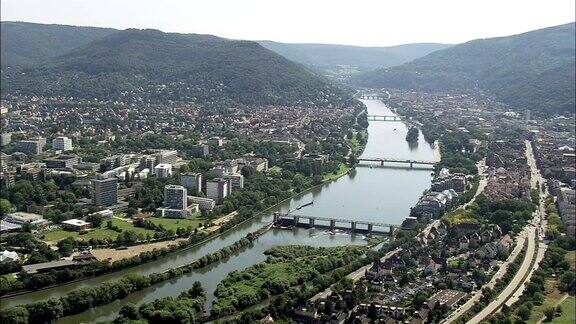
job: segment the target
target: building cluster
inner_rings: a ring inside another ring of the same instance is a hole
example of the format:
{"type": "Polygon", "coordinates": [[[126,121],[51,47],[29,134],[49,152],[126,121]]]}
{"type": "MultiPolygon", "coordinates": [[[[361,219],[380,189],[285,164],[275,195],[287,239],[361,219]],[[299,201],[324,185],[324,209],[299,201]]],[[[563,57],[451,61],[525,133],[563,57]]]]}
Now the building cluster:
{"type": "Polygon", "coordinates": [[[417,236],[419,244],[400,250],[371,264],[365,271],[362,277],[349,286],[340,291],[333,292],[324,299],[312,298],[309,302],[299,305],[293,309],[291,315],[293,320],[308,323],[323,323],[333,320],[362,323],[413,323],[418,324],[432,321],[439,313],[443,316],[463,304],[471,292],[480,289],[483,282],[482,277],[493,276],[505,255],[511,252],[514,243],[510,236],[503,234],[500,228],[496,225],[457,228],[453,231],[456,235],[448,235],[451,230],[442,222],[417,236]],[[430,297],[421,301],[422,294],[430,297]]]}

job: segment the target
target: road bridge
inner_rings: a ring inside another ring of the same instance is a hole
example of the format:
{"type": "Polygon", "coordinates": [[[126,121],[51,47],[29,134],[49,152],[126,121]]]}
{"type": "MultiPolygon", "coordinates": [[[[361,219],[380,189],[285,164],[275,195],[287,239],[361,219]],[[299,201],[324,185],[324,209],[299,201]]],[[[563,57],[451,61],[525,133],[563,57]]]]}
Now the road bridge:
{"type": "Polygon", "coordinates": [[[394,237],[397,231],[402,225],[377,222],[353,220],[341,218],[326,217],[294,214],[290,213],[282,213],[276,212],[274,215],[274,223],[280,225],[288,223],[295,227],[302,227],[302,226],[310,228],[317,227],[325,227],[331,230],[338,229],[350,230],[359,233],[364,232],[369,234],[372,233],[377,233],[388,234],[392,237],[394,237]],[[375,229],[375,227],[384,228],[389,228],[388,232],[381,230],[375,229]],[[318,221],[325,221],[328,225],[317,224],[318,221]],[[366,228],[360,228],[359,226],[362,226],[366,228]],[[300,221],[304,219],[304,223],[300,221]]]}
{"type": "Polygon", "coordinates": [[[398,122],[406,120],[403,117],[395,115],[367,115],[367,120],[370,121],[393,121],[398,122]]]}
{"type": "Polygon", "coordinates": [[[364,94],[366,95],[361,95],[360,94],[359,99],[371,99],[378,100],[383,99],[383,96],[375,94],[364,94]]]}
{"type": "Polygon", "coordinates": [[[370,157],[361,157],[356,159],[360,162],[364,161],[367,162],[380,162],[380,165],[384,165],[385,162],[394,163],[401,163],[410,164],[410,167],[413,167],[413,165],[430,165],[434,166],[439,162],[435,161],[417,160],[408,159],[388,158],[370,157]]]}

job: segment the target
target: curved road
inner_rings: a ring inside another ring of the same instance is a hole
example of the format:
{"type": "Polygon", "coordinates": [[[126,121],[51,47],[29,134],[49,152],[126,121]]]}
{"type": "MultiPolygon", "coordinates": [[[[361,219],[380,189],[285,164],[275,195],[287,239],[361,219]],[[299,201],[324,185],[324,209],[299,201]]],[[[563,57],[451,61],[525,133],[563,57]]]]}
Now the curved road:
{"type": "MultiPolygon", "coordinates": [[[[501,293],[486,307],[467,323],[471,324],[479,323],[487,317],[496,313],[502,304],[511,305],[519,299],[523,292],[533,272],[537,269],[547,247],[542,241],[544,230],[546,225],[544,199],[540,198],[538,209],[534,212],[534,216],[531,222],[522,231],[527,233],[528,247],[523,261],[520,268],[511,281],[501,293]],[[536,232],[537,228],[539,234],[538,241],[540,241],[538,249],[536,249],[536,232]],[[536,254],[536,261],[532,267],[532,261],[536,254]]],[[[536,165],[531,146],[529,141],[525,141],[526,148],[525,153],[528,164],[531,170],[531,189],[541,190],[537,185],[545,183],[538,170],[536,165]]]]}

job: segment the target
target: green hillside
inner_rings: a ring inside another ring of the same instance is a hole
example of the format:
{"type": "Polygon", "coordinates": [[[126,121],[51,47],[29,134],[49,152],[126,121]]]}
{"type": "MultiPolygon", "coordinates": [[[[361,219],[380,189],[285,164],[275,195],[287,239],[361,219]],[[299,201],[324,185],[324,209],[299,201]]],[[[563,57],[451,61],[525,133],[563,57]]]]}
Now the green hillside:
{"type": "Polygon", "coordinates": [[[512,36],[477,40],[472,41],[435,52],[401,66],[370,71],[357,76],[353,81],[358,85],[372,87],[383,87],[445,92],[480,91],[494,95],[501,101],[519,109],[530,109],[536,112],[549,113],[574,111],[575,24],[571,23],[512,36]]]}

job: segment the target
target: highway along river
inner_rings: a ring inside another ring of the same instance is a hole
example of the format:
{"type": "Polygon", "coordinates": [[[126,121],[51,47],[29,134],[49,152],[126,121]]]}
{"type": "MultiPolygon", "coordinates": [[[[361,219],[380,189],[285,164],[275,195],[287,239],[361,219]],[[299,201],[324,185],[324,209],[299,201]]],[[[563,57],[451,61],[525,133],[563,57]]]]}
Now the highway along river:
{"type": "MultiPolygon", "coordinates": [[[[314,204],[298,210],[298,214],[397,224],[402,222],[425,189],[429,188],[431,177],[430,169],[411,169],[406,165],[398,165],[394,167],[381,167],[378,163],[371,166],[359,166],[351,172],[335,181],[313,189],[285,202],[267,214],[247,222],[220,236],[202,245],[182,251],[153,262],[122,271],[50,289],[43,290],[2,300],[2,308],[58,297],[78,288],[93,286],[109,281],[117,280],[127,273],[149,274],[155,272],[159,272],[191,262],[207,254],[229,245],[272,220],[274,210],[284,212],[313,200],[314,204]]],[[[119,301],[72,316],[61,318],[58,323],[80,323],[114,319],[122,305],[126,303],[139,304],[167,296],[175,296],[191,287],[194,281],[200,281],[208,294],[206,310],[210,308],[216,286],[231,271],[240,270],[265,260],[264,251],[273,246],[292,244],[318,246],[331,246],[353,244],[366,244],[362,235],[350,235],[342,233],[330,235],[323,230],[294,229],[294,231],[274,229],[267,232],[255,241],[253,245],[240,251],[235,255],[189,274],[159,284],[131,295],[119,301]]],[[[410,147],[405,139],[407,128],[402,122],[393,122],[371,121],[368,129],[369,135],[368,142],[362,157],[399,158],[421,160],[433,160],[435,155],[432,147],[420,136],[418,145],[410,147]]],[[[364,100],[370,114],[379,115],[394,115],[382,102],[375,100],[364,100]]]]}

